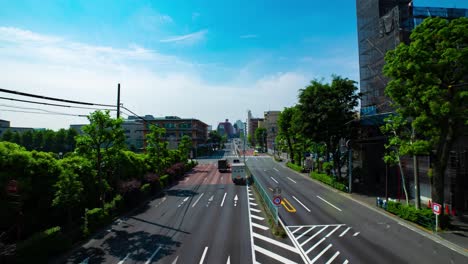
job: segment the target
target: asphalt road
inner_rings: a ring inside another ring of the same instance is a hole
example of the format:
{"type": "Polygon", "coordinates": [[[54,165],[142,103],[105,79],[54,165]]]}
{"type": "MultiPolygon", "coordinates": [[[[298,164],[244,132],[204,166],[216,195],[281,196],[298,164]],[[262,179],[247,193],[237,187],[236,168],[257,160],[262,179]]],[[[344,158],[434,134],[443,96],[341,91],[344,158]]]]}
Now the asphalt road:
{"type": "Polygon", "coordinates": [[[252,174],[270,191],[275,187],[279,186],[282,190],[283,204],[280,208],[279,214],[299,249],[309,263],[439,263],[468,263],[468,258],[445,246],[435,242],[417,232],[395,220],[372,210],[338,193],[308,179],[282,166],[266,155],[256,157],[248,157],[247,163],[252,174]]]}

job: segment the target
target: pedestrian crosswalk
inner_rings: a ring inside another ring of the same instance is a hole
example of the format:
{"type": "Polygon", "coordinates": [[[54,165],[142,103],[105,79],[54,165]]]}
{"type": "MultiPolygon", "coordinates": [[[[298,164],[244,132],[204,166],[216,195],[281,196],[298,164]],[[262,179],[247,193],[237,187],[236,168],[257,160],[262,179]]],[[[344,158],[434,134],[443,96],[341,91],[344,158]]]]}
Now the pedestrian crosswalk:
{"type": "Polygon", "coordinates": [[[350,232],[352,228],[344,224],[333,224],[329,225],[314,225],[292,226],[287,226],[287,231],[295,241],[297,246],[299,245],[301,253],[306,256],[309,263],[314,263],[318,262],[323,263],[346,263],[349,261],[338,250],[334,249],[333,242],[337,239],[342,239],[348,237],[355,237],[359,235],[359,232],[350,232]]]}

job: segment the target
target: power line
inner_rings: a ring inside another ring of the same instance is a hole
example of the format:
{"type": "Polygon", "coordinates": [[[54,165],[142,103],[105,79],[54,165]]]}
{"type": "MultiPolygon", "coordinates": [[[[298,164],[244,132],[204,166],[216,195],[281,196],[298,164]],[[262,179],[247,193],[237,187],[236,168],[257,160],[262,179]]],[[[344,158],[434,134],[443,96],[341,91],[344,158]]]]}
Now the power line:
{"type": "Polygon", "coordinates": [[[30,97],[38,98],[48,100],[64,102],[77,104],[88,105],[100,106],[109,107],[115,107],[115,105],[102,104],[83,102],[70,100],[57,98],[50,97],[39,95],[32,94],[21,92],[0,88],[0,92],[3,92],[13,94],[30,97]]]}
{"type": "Polygon", "coordinates": [[[135,116],[146,122],[149,121],[140,116],[135,113],[122,105],[121,107],[126,110],[133,114],[135,116]]]}
{"type": "Polygon", "coordinates": [[[98,110],[102,110],[117,111],[114,109],[104,109],[88,107],[73,106],[69,105],[55,104],[40,102],[33,101],[27,100],[18,99],[5,97],[0,97],[0,99],[14,101],[36,104],[53,106],[71,108],[83,109],[98,110]]]}
{"type": "Polygon", "coordinates": [[[24,111],[17,110],[5,109],[0,109],[1,111],[10,112],[28,113],[33,114],[38,114],[55,115],[73,116],[78,117],[87,117],[87,115],[79,115],[63,113],[53,112],[42,112],[24,111]]]}
{"type": "Polygon", "coordinates": [[[63,114],[67,114],[65,113],[64,113],[53,111],[48,110],[39,108],[26,107],[20,106],[8,105],[4,104],[0,104],[0,106],[14,108],[26,110],[32,110],[41,111],[49,113],[54,113],[63,114]]]}

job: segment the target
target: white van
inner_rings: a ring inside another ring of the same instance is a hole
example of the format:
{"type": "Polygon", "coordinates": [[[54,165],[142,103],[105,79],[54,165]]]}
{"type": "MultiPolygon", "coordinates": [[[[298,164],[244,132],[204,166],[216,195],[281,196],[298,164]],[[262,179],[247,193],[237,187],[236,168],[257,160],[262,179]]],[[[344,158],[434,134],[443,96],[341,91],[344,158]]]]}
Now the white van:
{"type": "Polygon", "coordinates": [[[236,184],[246,184],[247,180],[247,175],[245,165],[244,163],[233,163],[231,166],[231,175],[232,181],[236,184]]]}

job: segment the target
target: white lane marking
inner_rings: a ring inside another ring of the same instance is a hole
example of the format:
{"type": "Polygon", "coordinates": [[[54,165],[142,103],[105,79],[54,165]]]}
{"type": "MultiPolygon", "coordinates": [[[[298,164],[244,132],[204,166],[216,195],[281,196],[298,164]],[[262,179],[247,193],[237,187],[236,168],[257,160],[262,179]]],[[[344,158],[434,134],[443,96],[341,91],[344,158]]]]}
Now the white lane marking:
{"type": "Polygon", "coordinates": [[[326,248],[319,253],[311,262],[312,264],[320,258],[332,245],[333,244],[329,244],[326,248]]]}
{"type": "Polygon", "coordinates": [[[193,208],[195,206],[202,197],[204,194],[205,193],[202,193],[192,206],[193,208]]]}
{"type": "Polygon", "coordinates": [[[223,198],[222,201],[221,205],[219,206],[223,207],[223,206],[227,193],[225,193],[223,198]]]}
{"type": "Polygon", "coordinates": [[[251,211],[259,213],[257,212],[261,212],[262,211],[254,208],[250,208],[251,211]]]}
{"type": "Polygon", "coordinates": [[[302,243],[301,246],[302,246],[304,245],[316,236],[326,229],[328,226],[324,226],[320,231],[316,233],[307,240],[302,243]]]}
{"type": "Polygon", "coordinates": [[[272,180],[278,184],[280,183],[275,179],[272,177],[270,177],[272,180]]]}
{"type": "Polygon", "coordinates": [[[178,206],[179,207],[181,207],[189,198],[190,197],[186,197],[178,206]]]}
{"type": "Polygon", "coordinates": [[[275,168],[272,168],[276,171],[279,172],[279,170],[275,168]]]}
{"type": "Polygon", "coordinates": [[[260,252],[261,253],[279,261],[283,263],[291,264],[295,264],[297,262],[294,262],[279,255],[270,251],[265,249],[258,246],[254,246],[256,251],[260,252]]]}
{"type": "Polygon", "coordinates": [[[238,197],[236,193],[234,200],[234,205],[236,208],[237,205],[238,197]]]}
{"type": "Polygon", "coordinates": [[[162,247],[163,246],[159,246],[154,252],[151,256],[145,263],[145,264],[149,264],[152,260],[162,247]]]}
{"type": "Polygon", "coordinates": [[[294,183],[298,183],[289,177],[287,177],[288,179],[294,183]]]}
{"type": "Polygon", "coordinates": [[[292,196],[293,198],[294,199],[300,204],[309,212],[310,212],[312,211],[308,208],[294,196],[292,196]]]}
{"type": "Polygon", "coordinates": [[[259,220],[264,220],[264,218],[262,217],[257,216],[252,214],[251,217],[259,220]]]}
{"type": "Polygon", "coordinates": [[[341,253],[338,251],[331,257],[333,258],[330,258],[326,264],[329,264],[333,262],[333,260],[341,253]]]}
{"type": "Polygon", "coordinates": [[[325,241],[325,238],[323,238],[315,244],[309,249],[306,251],[306,254],[308,254],[319,245],[324,241],[325,241]]]}
{"type": "Polygon", "coordinates": [[[153,207],[157,207],[163,203],[167,198],[168,197],[163,197],[161,201],[156,205],[153,207]]]}
{"type": "Polygon", "coordinates": [[[258,206],[258,204],[254,203],[249,203],[254,206],[258,206]]]}
{"type": "Polygon", "coordinates": [[[347,258],[343,263],[343,264],[347,264],[348,262],[347,258]]]}
{"type": "Polygon", "coordinates": [[[359,235],[360,232],[356,232],[353,236],[355,236],[359,235]]]}
{"type": "Polygon", "coordinates": [[[259,228],[263,230],[268,230],[269,228],[265,226],[255,223],[252,223],[253,226],[259,228]]]}
{"type": "Polygon", "coordinates": [[[336,226],[338,227],[334,227],[336,228],[334,229],[329,233],[325,236],[327,237],[330,237],[335,231],[341,227],[342,226],[336,226]]]}
{"type": "Polygon", "coordinates": [[[126,254],[125,258],[118,262],[118,264],[122,264],[126,261],[130,254],[131,253],[127,253],[127,256],[126,254]]]}
{"type": "Polygon", "coordinates": [[[252,200],[256,200],[253,198],[249,198],[249,200],[254,201],[252,200]]]}
{"type": "Polygon", "coordinates": [[[223,181],[223,177],[225,176],[221,176],[221,181],[223,181]]]}
{"type": "Polygon", "coordinates": [[[308,232],[312,231],[315,227],[316,226],[309,228],[308,230],[304,232],[296,238],[298,240],[308,233],[308,232]]]}
{"type": "MultiPolygon", "coordinates": [[[[250,210],[248,210],[248,216],[250,236],[252,259],[252,263],[257,263],[255,255],[254,244],[253,234],[252,227],[252,222],[250,210]]],[[[249,208],[250,206],[250,199],[247,200],[248,206],[249,208]]],[[[249,186],[247,186],[247,190],[249,190],[249,186]]],[[[247,198],[249,197],[247,194],[247,198]]]]}
{"type": "Polygon", "coordinates": [[[297,249],[296,248],[278,241],[272,239],[262,235],[255,233],[253,233],[253,236],[259,239],[263,240],[267,242],[283,248],[291,251],[295,253],[299,253],[297,249]]]}
{"type": "Polygon", "coordinates": [[[199,263],[202,264],[206,255],[208,248],[209,247],[205,247],[204,251],[199,263]]]}
{"type": "Polygon", "coordinates": [[[178,260],[179,256],[175,257],[177,258],[170,264],[176,264],[178,260]]]}
{"type": "Polygon", "coordinates": [[[214,195],[212,195],[209,199],[208,201],[210,202],[213,201],[214,197],[214,195]]]}
{"type": "Polygon", "coordinates": [[[230,257],[229,255],[226,263],[226,264],[230,264],[230,257]]]}
{"type": "Polygon", "coordinates": [[[305,226],[301,226],[299,227],[290,233],[292,233],[293,234],[303,228],[305,226]]]}
{"type": "Polygon", "coordinates": [[[322,197],[318,196],[317,197],[331,206],[340,211],[343,211],[337,207],[324,199],[322,197]]]}
{"type": "Polygon", "coordinates": [[[340,237],[344,236],[351,228],[352,227],[348,227],[347,229],[342,232],[339,236],[340,237]]]}

